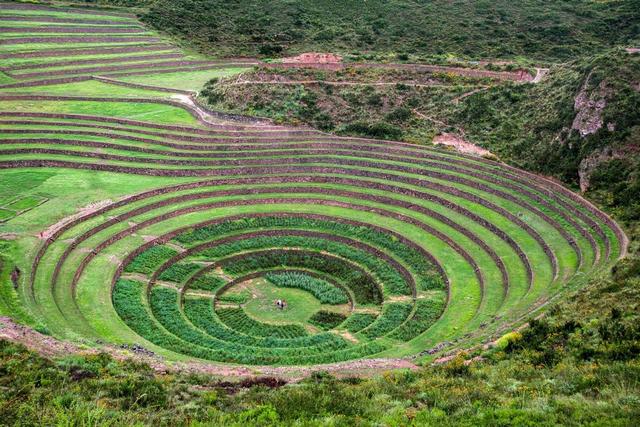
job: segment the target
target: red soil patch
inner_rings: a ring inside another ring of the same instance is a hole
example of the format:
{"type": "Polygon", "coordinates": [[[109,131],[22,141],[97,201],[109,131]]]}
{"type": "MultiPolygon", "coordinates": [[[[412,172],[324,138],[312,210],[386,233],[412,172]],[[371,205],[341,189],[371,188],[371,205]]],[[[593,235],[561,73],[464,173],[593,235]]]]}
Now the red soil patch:
{"type": "Polygon", "coordinates": [[[491,156],[491,153],[487,150],[466,141],[460,137],[456,135],[447,133],[442,134],[437,136],[433,139],[433,144],[439,144],[453,147],[462,153],[478,155],[479,156],[491,156]]]}
{"type": "Polygon", "coordinates": [[[283,63],[310,64],[321,64],[342,63],[342,57],[331,53],[320,53],[310,52],[308,53],[304,53],[294,57],[283,58],[283,63]]]}

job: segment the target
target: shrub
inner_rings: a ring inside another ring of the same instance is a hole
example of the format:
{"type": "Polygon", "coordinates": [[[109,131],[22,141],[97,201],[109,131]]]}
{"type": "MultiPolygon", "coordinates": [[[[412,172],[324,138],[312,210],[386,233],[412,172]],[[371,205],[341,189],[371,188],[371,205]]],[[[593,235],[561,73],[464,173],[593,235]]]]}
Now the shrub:
{"type": "Polygon", "coordinates": [[[398,140],[402,139],[403,131],[399,128],[390,124],[382,122],[373,123],[361,122],[355,122],[344,126],[339,133],[346,134],[353,134],[368,137],[380,139],[398,140]]]}

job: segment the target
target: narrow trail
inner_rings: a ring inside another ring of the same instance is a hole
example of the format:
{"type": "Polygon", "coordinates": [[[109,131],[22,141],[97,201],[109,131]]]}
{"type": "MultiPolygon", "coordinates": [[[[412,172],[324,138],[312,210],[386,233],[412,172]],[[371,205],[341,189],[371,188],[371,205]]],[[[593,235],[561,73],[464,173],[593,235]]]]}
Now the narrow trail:
{"type": "Polygon", "coordinates": [[[532,81],[530,82],[536,84],[542,81],[544,77],[548,74],[550,70],[547,68],[536,68],[536,74],[532,81]]]}
{"type": "Polygon", "coordinates": [[[475,94],[489,89],[491,87],[487,86],[483,86],[461,95],[455,98],[450,101],[454,104],[457,104],[464,99],[475,94]]]}

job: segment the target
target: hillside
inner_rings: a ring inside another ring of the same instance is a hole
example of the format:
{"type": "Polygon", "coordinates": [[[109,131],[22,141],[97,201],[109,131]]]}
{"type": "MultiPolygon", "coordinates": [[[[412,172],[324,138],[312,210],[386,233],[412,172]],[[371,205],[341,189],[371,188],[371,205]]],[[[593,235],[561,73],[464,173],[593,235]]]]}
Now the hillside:
{"type": "MultiPolygon", "coordinates": [[[[584,191],[591,190],[593,194],[607,187],[614,193],[609,198],[599,195],[599,200],[611,207],[617,206],[623,218],[638,220],[636,194],[638,187],[640,147],[640,55],[617,49],[552,66],[540,83],[534,84],[450,74],[445,72],[427,73],[401,69],[348,68],[337,70],[262,68],[209,82],[201,94],[209,104],[218,109],[273,118],[283,123],[304,124],[338,134],[400,140],[418,143],[430,143],[438,134],[450,132],[489,151],[500,158],[527,169],[555,177],[584,191]]],[[[467,70],[482,72],[478,67],[467,70]]]]}
{"type": "Polygon", "coordinates": [[[429,56],[450,54],[478,59],[485,58],[514,58],[519,56],[542,61],[565,60],[582,54],[639,41],[640,4],[639,0],[590,1],[576,0],[557,2],[537,0],[524,0],[516,3],[504,0],[494,1],[443,0],[429,1],[382,0],[354,1],[303,0],[294,2],[274,0],[256,2],[208,0],[155,0],[142,19],[157,28],[178,36],[206,51],[214,54],[279,56],[283,54],[318,50],[360,54],[369,53],[394,54],[401,53],[429,56]]]}
{"type": "Polygon", "coordinates": [[[0,425],[493,426],[636,425],[640,412],[640,56],[634,52],[640,27],[638,1],[343,1],[100,0],[44,3],[0,0],[0,425]]]}
{"type": "Polygon", "coordinates": [[[633,425],[640,415],[638,399],[640,376],[638,361],[640,333],[638,313],[640,293],[640,262],[620,265],[612,279],[594,281],[571,301],[559,303],[546,320],[536,322],[528,330],[508,336],[470,365],[464,364],[476,353],[464,354],[444,364],[411,372],[390,372],[371,378],[342,377],[319,373],[298,383],[287,385],[272,378],[247,379],[239,383],[204,375],[158,374],[143,363],[117,362],[107,355],[69,356],[48,360],[15,345],[0,340],[0,415],[6,425],[30,425],[43,423],[110,425],[197,425],[201,423],[221,425],[367,425],[421,426],[428,425],[474,426],[633,425]]]}

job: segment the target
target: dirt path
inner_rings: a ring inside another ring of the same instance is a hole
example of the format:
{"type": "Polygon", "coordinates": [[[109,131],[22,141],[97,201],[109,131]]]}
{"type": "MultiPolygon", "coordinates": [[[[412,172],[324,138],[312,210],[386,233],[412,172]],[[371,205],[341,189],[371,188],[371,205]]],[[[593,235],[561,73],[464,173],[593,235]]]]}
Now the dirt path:
{"type": "Polygon", "coordinates": [[[92,213],[98,210],[111,204],[113,202],[110,200],[103,200],[105,201],[96,202],[89,205],[83,208],[78,212],[70,216],[64,218],[57,222],[38,234],[38,237],[43,240],[46,240],[50,237],[57,231],[62,228],[67,224],[79,218],[92,213]]]}
{"type": "Polygon", "coordinates": [[[536,68],[536,74],[531,83],[537,84],[538,83],[548,74],[549,70],[550,69],[544,68],[536,68]]]}

